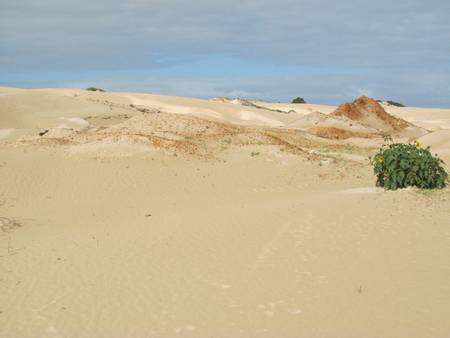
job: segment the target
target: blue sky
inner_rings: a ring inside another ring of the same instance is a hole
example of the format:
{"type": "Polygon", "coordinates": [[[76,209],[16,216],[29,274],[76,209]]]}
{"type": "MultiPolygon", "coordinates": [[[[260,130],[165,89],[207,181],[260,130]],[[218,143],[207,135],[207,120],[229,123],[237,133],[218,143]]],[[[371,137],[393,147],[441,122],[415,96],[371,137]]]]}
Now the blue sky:
{"type": "Polygon", "coordinates": [[[96,86],[115,91],[135,91],[207,98],[217,96],[240,97],[284,101],[300,96],[311,102],[337,104],[365,94],[381,99],[391,99],[410,105],[450,108],[450,0],[380,0],[376,1],[360,0],[251,0],[206,1],[154,0],[76,0],[0,0],[0,85],[23,87],[79,87],[96,86]]]}

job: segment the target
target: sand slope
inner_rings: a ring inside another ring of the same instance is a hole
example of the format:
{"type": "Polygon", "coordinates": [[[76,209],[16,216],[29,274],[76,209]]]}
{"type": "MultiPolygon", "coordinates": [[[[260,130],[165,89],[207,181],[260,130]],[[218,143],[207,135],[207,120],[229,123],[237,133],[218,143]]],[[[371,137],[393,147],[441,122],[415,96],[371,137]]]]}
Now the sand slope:
{"type": "Polygon", "coordinates": [[[433,152],[437,154],[448,164],[450,164],[450,129],[445,129],[443,130],[439,130],[419,138],[419,142],[426,146],[430,146],[433,152]]]}

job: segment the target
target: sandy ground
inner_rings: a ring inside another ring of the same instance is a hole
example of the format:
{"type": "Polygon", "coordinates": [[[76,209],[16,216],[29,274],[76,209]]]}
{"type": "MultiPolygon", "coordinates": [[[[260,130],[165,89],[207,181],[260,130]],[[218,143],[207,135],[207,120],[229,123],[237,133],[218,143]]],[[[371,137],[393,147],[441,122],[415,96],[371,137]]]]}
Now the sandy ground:
{"type": "MultiPolygon", "coordinates": [[[[279,113],[282,104],[271,104],[264,109],[230,103],[127,93],[91,93],[79,90],[48,89],[32,91],[0,88],[0,337],[368,337],[422,337],[445,338],[450,336],[450,190],[422,192],[412,189],[390,192],[374,188],[374,179],[367,158],[382,141],[361,139],[331,142],[288,127],[293,120],[316,111],[327,114],[334,109],[317,105],[299,106],[294,114],[279,113]],[[157,110],[162,113],[139,111],[135,108],[157,110]]],[[[388,112],[433,131],[420,139],[450,163],[450,110],[387,107],[388,112]]]]}

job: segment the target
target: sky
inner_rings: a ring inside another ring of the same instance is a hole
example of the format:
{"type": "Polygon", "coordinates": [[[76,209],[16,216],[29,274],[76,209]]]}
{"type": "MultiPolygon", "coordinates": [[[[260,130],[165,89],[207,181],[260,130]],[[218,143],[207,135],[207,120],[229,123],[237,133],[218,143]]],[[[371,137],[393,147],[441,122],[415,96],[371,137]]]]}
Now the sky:
{"type": "Polygon", "coordinates": [[[269,100],[286,102],[298,95],[313,103],[338,104],[365,95],[380,99],[397,101],[411,106],[450,107],[450,0],[229,0],[225,1],[203,0],[0,0],[0,85],[28,88],[53,87],[99,87],[112,91],[132,91],[207,98],[219,96],[269,100]]]}

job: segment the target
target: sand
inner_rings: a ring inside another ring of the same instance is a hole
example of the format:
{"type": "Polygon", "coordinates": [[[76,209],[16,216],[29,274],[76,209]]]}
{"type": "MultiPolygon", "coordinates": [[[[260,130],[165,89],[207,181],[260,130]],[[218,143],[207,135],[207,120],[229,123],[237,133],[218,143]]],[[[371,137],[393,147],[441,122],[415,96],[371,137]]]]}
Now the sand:
{"type": "MultiPolygon", "coordinates": [[[[372,337],[450,337],[450,227],[450,189],[423,193],[412,188],[389,193],[376,188],[367,158],[383,140],[356,138],[337,140],[320,138],[288,124],[310,112],[283,113],[234,103],[128,93],[95,93],[69,89],[27,90],[0,88],[0,337],[372,337]],[[152,113],[138,111],[129,104],[148,107],[152,113]]],[[[391,113],[423,127],[436,130],[419,139],[449,161],[450,110],[435,110],[385,107],[391,113]]],[[[311,109],[328,115],[333,110],[317,105],[311,109]]]]}

